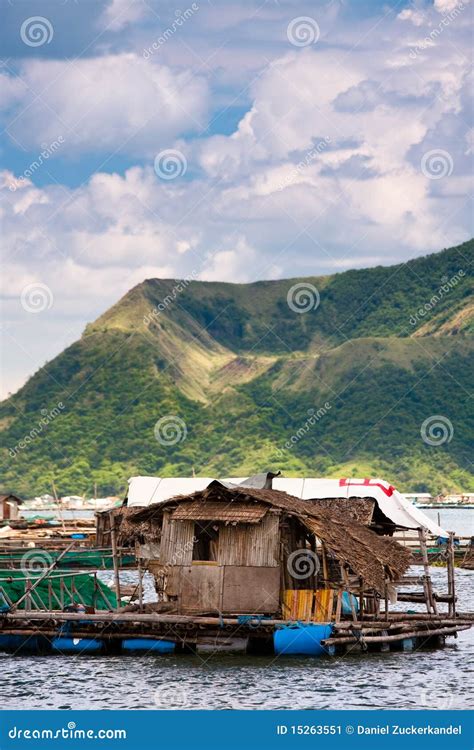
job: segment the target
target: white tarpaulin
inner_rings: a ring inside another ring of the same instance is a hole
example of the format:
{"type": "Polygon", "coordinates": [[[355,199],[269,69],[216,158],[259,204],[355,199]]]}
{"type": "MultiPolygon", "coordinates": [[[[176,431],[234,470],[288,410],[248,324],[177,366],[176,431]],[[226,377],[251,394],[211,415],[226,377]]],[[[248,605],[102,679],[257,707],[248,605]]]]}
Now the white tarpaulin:
{"type": "Polygon", "coordinates": [[[408,501],[392,486],[386,481],[379,479],[336,479],[310,478],[298,479],[277,477],[273,481],[273,489],[281,490],[305,500],[348,497],[370,497],[374,499],[385,516],[398,526],[409,529],[423,527],[435,536],[448,537],[447,532],[432,520],[421,510],[408,501]]]}
{"type": "MultiPolygon", "coordinates": [[[[143,476],[129,478],[128,501],[128,507],[142,507],[157,503],[163,502],[179,495],[187,495],[204,489],[216,479],[209,477],[166,478],[143,476]]],[[[267,481],[271,481],[272,474],[263,473],[249,477],[233,477],[217,480],[227,484],[240,485],[256,487],[265,487],[267,481]]]]}
{"type": "Polygon", "coordinates": [[[156,503],[163,502],[175,496],[188,494],[205,489],[213,480],[213,478],[198,477],[180,478],[166,478],[143,476],[129,478],[128,501],[128,507],[147,506],[156,503]]]}
{"type": "MultiPolygon", "coordinates": [[[[385,516],[398,526],[409,529],[415,529],[421,526],[434,536],[448,537],[447,532],[434,522],[421,510],[409,502],[392,486],[386,481],[378,479],[352,479],[296,478],[273,477],[272,488],[305,500],[348,497],[370,497],[374,499],[385,516]]],[[[205,489],[215,478],[208,477],[168,478],[141,476],[129,479],[128,507],[142,507],[166,501],[178,495],[185,495],[205,489]]],[[[240,485],[247,480],[243,477],[231,477],[220,481],[240,485]]],[[[256,486],[263,486],[259,483],[265,475],[256,475],[256,486]]]]}

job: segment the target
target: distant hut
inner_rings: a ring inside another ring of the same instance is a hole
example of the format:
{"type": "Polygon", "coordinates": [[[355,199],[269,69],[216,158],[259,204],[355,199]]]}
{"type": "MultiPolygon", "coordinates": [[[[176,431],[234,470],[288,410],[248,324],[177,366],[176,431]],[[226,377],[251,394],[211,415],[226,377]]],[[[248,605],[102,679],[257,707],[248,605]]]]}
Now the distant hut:
{"type": "Polygon", "coordinates": [[[257,615],[325,622],[339,618],[344,608],[377,612],[380,598],[393,599],[396,595],[396,584],[410,563],[411,553],[392,539],[378,535],[366,526],[372,517],[374,502],[356,498],[354,503],[333,503],[329,506],[299,499],[281,491],[240,486],[233,487],[214,480],[206,489],[142,508],[123,508],[120,529],[121,541],[159,549],[159,556],[147,562],[154,577],[158,598],[166,607],[166,611],[181,614],[257,615]]]}
{"type": "Polygon", "coordinates": [[[19,516],[19,507],[23,501],[18,496],[11,494],[2,494],[0,497],[0,521],[16,520],[19,516]]]}

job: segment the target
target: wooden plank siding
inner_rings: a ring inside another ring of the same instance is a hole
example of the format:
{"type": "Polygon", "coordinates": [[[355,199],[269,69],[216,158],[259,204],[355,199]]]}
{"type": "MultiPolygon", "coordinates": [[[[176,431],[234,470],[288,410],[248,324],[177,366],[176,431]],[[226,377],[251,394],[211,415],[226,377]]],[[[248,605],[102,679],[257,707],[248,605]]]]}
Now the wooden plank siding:
{"type": "Polygon", "coordinates": [[[193,557],[194,521],[176,521],[170,520],[170,513],[163,513],[163,520],[160,553],[160,564],[173,566],[174,565],[190,565],[193,557]]]}
{"type": "Polygon", "coordinates": [[[279,514],[269,513],[259,524],[242,524],[221,526],[219,531],[218,564],[223,565],[269,567],[279,567],[279,514]]]}

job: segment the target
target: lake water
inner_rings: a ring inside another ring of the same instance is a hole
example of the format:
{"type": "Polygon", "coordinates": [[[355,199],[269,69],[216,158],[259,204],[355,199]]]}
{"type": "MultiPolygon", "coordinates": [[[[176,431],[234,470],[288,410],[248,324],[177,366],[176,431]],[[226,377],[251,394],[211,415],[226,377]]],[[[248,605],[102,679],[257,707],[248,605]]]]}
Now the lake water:
{"type": "MultiPolygon", "coordinates": [[[[0,655],[0,672],[2,676],[2,707],[6,709],[171,709],[175,708],[204,709],[372,709],[454,709],[471,708],[474,702],[474,628],[460,633],[458,639],[449,638],[444,649],[406,653],[373,654],[314,659],[281,657],[165,656],[117,657],[40,657],[0,655]]],[[[474,571],[455,570],[459,611],[473,611],[474,571]]],[[[442,511],[441,524],[461,535],[469,535],[474,511],[447,509],[442,511]]],[[[432,567],[434,586],[438,591],[446,591],[446,570],[432,567]]],[[[418,605],[403,605],[403,609],[416,609],[418,605]]],[[[111,573],[103,573],[104,579],[110,582],[111,573]]],[[[147,591],[151,597],[152,587],[148,580],[147,591]]],[[[135,574],[123,573],[124,581],[135,574]]]]}

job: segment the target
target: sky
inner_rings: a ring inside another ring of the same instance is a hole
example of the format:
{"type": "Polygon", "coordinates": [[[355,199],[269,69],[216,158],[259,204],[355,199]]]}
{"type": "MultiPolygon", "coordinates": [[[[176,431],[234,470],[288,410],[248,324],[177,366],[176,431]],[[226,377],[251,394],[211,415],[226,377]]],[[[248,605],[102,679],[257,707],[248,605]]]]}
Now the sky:
{"type": "Polygon", "coordinates": [[[3,397],[21,387],[27,378],[80,336],[85,326],[145,278],[190,278],[236,282],[337,273],[347,269],[393,264],[461,243],[472,236],[472,164],[474,144],[471,59],[472,0],[358,1],[233,0],[172,3],[154,0],[2,0],[0,111],[2,134],[0,181],[3,269],[2,318],[3,397]]]}

